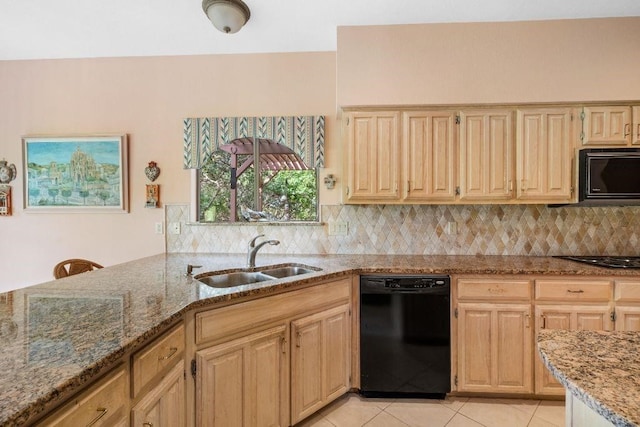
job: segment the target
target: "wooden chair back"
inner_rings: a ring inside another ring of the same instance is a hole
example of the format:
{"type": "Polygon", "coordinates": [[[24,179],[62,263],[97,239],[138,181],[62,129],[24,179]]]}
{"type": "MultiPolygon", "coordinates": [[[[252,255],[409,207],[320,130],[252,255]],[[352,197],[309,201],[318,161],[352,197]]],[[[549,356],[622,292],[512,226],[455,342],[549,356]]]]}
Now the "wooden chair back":
{"type": "Polygon", "coordinates": [[[58,279],[69,276],[94,270],[103,268],[103,266],[92,261],[87,260],[83,259],[69,259],[61,262],[57,264],[54,268],[53,272],[55,279],[58,279]]]}

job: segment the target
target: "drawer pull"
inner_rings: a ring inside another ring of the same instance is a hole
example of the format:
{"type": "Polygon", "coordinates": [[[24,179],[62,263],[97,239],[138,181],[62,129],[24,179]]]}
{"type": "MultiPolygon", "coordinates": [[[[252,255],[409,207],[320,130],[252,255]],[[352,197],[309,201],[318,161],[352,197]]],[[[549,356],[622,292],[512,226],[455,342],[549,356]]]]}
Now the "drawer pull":
{"type": "Polygon", "coordinates": [[[149,422],[145,422],[144,424],[143,422],[143,427],[153,427],[153,423],[149,422]]]}
{"type": "Polygon", "coordinates": [[[581,290],[574,290],[568,289],[567,292],[570,293],[577,294],[584,293],[584,291],[580,289],[581,290]]]}
{"type": "Polygon", "coordinates": [[[505,291],[505,289],[503,288],[488,288],[488,292],[497,293],[504,293],[505,291]]]}
{"type": "Polygon", "coordinates": [[[87,427],[90,427],[97,423],[97,422],[107,414],[108,410],[107,408],[97,408],[97,412],[99,412],[99,413],[92,421],[87,424],[87,427]]]}
{"type": "Polygon", "coordinates": [[[178,348],[176,347],[171,347],[170,350],[169,354],[165,356],[159,356],[158,359],[159,361],[166,360],[172,357],[178,350],[178,348]]]}

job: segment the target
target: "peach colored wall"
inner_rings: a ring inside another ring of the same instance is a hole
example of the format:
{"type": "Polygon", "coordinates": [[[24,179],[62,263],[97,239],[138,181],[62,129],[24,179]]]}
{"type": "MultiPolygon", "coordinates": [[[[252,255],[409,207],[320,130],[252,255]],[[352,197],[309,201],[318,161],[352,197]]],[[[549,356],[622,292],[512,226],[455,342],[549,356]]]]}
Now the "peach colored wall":
{"type": "MultiPolygon", "coordinates": [[[[162,172],[156,183],[161,185],[161,203],[189,203],[190,173],[182,168],[182,119],[186,117],[228,115],[327,115],[327,148],[332,145],[332,133],[335,128],[335,52],[311,53],[90,59],[72,60],[0,61],[0,157],[16,164],[20,176],[12,182],[14,209],[13,217],[0,217],[0,292],[50,280],[54,264],[65,258],[86,257],[108,266],[165,251],[164,236],[155,234],[154,223],[164,221],[163,209],[144,209],[145,167],[150,160],[156,161],[162,172]],[[127,133],[129,137],[130,214],[37,214],[22,210],[22,165],[21,136],[35,134],[88,134],[105,132],[127,133]]],[[[336,161],[328,157],[327,167],[336,161]]]]}
{"type": "Polygon", "coordinates": [[[337,57],[337,96],[339,105],[498,103],[609,100],[640,100],[640,18],[626,18],[499,23],[428,24],[387,26],[339,27],[337,57]]]}

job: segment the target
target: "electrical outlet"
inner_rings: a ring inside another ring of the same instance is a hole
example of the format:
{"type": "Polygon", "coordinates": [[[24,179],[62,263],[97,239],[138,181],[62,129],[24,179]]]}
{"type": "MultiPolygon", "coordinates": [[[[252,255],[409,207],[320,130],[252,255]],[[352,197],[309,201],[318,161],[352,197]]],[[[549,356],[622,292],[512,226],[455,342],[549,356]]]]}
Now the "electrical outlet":
{"type": "Polygon", "coordinates": [[[447,223],[445,229],[445,233],[449,235],[452,235],[457,234],[457,223],[453,221],[447,223]]]}
{"type": "Polygon", "coordinates": [[[156,222],[155,225],[155,233],[160,235],[164,233],[163,224],[162,222],[156,222]]]}
{"type": "Polygon", "coordinates": [[[181,226],[180,222],[174,222],[169,224],[170,233],[172,234],[176,234],[176,235],[181,233],[181,226]]]}
{"type": "Polygon", "coordinates": [[[336,221],[332,222],[329,222],[329,235],[334,236],[344,236],[348,235],[348,223],[343,221],[336,221]]]}

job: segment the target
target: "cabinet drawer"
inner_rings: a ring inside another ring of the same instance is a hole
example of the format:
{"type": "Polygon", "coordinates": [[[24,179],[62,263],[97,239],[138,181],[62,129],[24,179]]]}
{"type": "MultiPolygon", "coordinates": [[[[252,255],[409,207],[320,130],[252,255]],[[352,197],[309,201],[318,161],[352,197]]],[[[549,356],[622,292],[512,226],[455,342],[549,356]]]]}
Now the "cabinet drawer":
{"type": "Polygon", "coordinates": [[[175,365],[175,362],[182,356],[185,346],[185,329],[182,323],[154,341],[146,347],[134,354],[132,367],[133,387],[134,396],[158,375],[175,365]]]}
{"type": "Polygon", "coordinates": [[[613,285],[611,281],[605,280],[537,280],[535,284],[535,300],[542,301],[556,300],[561,302],[566,301],[581,301],[585,302],[592,301],[594,302],[599,301],[606,302],[611,300],[613,295],[613,285]]]}
{"type": "Polygon", "coordinates": [[[531,300],[531,280],[516,280],[476,279],[458,279],[457,284],[458,300],[492,300],[531,300]]]}
{"type": "Polygon", "coordinates": [[[38,425],[45,426],[102,426],[113,425],[120,420],[127,418],[128,392],[129,384],[127,366],[122,366],[94,385],[57,411],[38,425]]]}
{"type": "Polygon", "coordinates": [[[640,281],[636,280],[616,280],[615,283],[614,298],[616,302],[640,302],[640,281]]]}
{"type": "Polygon", "coordinates": [[[287,293],[280,294],[204,312],[197,313],[195,317],[196,335],[196,344],[222,339],[227,339],[233,335],[275,321],[313,310],[334,305],[338,303],[350,301],[351,277],[287,293]]]}

